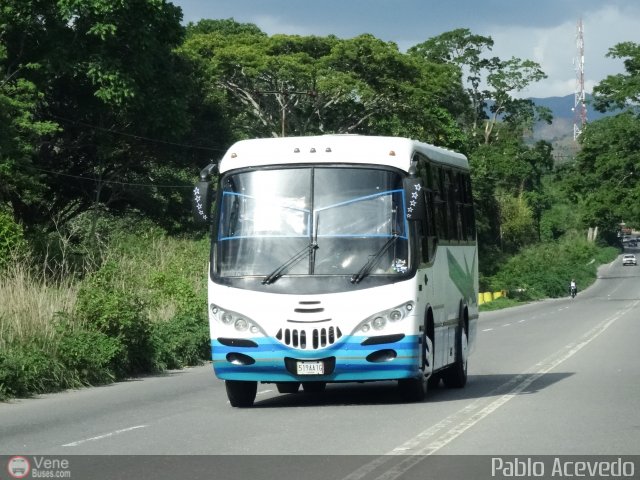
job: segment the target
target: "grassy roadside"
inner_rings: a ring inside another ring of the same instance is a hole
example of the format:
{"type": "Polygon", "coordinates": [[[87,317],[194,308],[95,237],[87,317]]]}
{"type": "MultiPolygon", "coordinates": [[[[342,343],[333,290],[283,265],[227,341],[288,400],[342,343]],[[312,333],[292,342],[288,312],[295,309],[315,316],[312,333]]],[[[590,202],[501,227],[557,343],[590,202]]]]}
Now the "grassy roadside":
{"type": "Polygon", "coordinates": [[[206,240],[171,238],[156,230],[143,236],[138,234],[122,235],[108,247],[100,260],[100,266],[77,277],[71,276],[53,282],[47,274],[50,265],[34,265],[29,259],[13,260],[6,265],[0,280],[0,371],[0,400],[111,382],[132,376],[198,364],[210,357],[209,337],[206,313],[206,264],[208,245],[206,240]]]}

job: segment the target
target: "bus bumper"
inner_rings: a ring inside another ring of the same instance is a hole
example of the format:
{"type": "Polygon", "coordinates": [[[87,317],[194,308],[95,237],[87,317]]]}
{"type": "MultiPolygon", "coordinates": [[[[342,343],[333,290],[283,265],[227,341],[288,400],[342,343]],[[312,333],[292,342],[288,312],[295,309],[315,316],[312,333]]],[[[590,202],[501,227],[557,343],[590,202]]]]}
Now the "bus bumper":
{"type": "Polygon", "coordinates": [[[416,377],[419,373],[420,361],[419,338],[416,334],[387,343],[368,344],[369,337],[348,337],[342,341],[328,348],[310,351],[292,348],[282,345],[274,339],[264,338],[239,341],[235,342],[231,339],[215,339],[211,341],[213,366],[216,375],[219,379],[270,382],[306,382],[310,381],[333,382],[388,380],[416,377]],[[314,372],[300,375],[301,371],[314,372]]]}

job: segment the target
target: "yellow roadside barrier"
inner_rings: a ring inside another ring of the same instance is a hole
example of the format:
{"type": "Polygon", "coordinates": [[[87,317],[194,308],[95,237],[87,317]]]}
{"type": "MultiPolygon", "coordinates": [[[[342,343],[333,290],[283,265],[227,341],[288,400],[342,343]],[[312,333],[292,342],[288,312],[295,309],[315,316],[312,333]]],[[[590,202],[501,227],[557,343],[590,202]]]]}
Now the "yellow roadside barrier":
{"type": "Polygon", "coordinates": [[[507,290],[500,290],[502,291],[490,292],[480,292],[478,295],[478,305],[482,305],[483,303],[487,303],[500,298],[507,297],[507,290]]]}

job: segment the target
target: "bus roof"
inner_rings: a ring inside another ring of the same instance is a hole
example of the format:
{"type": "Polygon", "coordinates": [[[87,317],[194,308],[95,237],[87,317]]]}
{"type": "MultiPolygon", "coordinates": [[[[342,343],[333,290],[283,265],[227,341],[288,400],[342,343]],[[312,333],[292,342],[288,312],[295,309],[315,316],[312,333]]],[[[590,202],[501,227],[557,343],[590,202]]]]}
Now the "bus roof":
{"type": "Polygon", "coordinates": [[[407,172],[414,153],[419,152],[436,162],[457,166],[468,170],[468,162],[465,156],[450,150],[410,139],[398,137],[369,136],[348,134],[346,135],[331,135],[273,138],[243,140],[233,144],[221,159],[219,165],[220,172],[241,168],[272,165],[301,164],[305,163],[360,164],[391,166],[407,172]]]}

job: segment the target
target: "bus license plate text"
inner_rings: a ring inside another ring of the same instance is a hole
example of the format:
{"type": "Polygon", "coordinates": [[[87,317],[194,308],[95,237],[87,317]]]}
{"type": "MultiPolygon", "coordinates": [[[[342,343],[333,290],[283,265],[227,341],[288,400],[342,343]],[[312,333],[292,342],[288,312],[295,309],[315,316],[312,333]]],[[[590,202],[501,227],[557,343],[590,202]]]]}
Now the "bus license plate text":
{"type": "Polygon", "coordinates": [[[297,375],[320,375],[324,374],[324,366],[323,362],[297,362],[297,375]]]}

